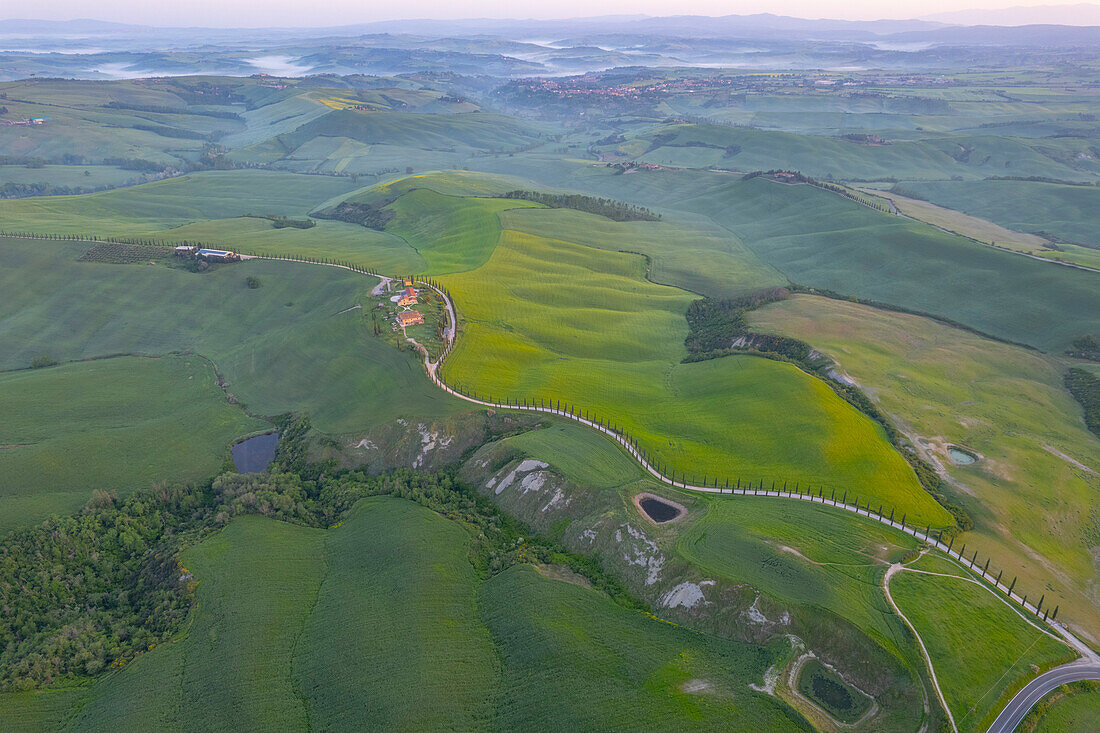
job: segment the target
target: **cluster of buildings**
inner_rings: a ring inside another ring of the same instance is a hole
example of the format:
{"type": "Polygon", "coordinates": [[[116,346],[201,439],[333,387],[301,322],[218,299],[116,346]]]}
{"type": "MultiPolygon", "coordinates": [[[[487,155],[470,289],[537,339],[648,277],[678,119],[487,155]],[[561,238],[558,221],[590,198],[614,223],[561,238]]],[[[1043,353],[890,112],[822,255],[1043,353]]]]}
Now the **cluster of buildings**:
{"type": "Polygon", "coordinates": [[[208,262],[237,262],[241,260],[242,256],[232,251],[203,248],[199,248],[192,246],[176,246],[174,249],[174,255],[179,257],[205,260],[208,262]]]}
{"type": "Polygon", "coordinates": [[[424,317],[419,311],[411,309],[412,306],[418,305],[418,296],[412,278],[406,278],[404,281],[404,288],[397,302],[398,306],[402,307],[404,310],[399,311],[396,316],[398,324],[402,327],[413,325],[419,325],[424,323],[424,317]]]}
{"type": "Polygon", "coordinates": [[[38,117],[35,117],[17,120],[0,120],[0,122],[7,126],[36,126],[45,125],[50,118],[49,116],[42,116],[38,117]]]}

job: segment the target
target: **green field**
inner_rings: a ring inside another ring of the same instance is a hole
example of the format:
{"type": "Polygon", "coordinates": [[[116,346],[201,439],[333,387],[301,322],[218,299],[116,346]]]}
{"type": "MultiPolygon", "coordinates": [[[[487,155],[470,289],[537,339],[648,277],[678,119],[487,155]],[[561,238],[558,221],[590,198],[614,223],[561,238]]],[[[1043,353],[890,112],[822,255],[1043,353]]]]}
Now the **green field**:
{"type": "Polygon", "coordinates": [[[478,615],[477,580],[468,558],[469,536],[460,525],[408,501],[384,497],[360,502],[341,526],[326,537],[329,569],[295,649],[293,670],[299,689],[306,692],[311,727],[329,730],[362,728],[419,730],[470,729],[491,721],[500,678],[499,661],[492,641],[478,615]]]}
{"type": "Polygon", "coordinates": [[[131,352],[154,354],[190,350],[211,359],[227,383],[227,390],[252,412],[271,416],[292,410],[310,414],[317,429],[329,433],[349,433],[385,423],[400,417],[441,416],[467,410],[429,383],[416,359],[373,337],[368,316],[360,309],[340,312],[362,302],[375,279],[329,267],[255,260],[194,273],[172,266],[124,266],[74,261],[89,244],[0,239],[0,287],[8,296],[0,303],[0,368],[24,368],[42,353],[60,361],[131,352]],[[244,283],[247,276],[258,277],[262,287],[251,289],[244,283]]]}
{"type": "Polygon", "coordinates": [[[587,488],[606,489],[618,487],[644,475],[641,467],[616,444],[609,439],[591,429],[571,421],[562,420],[542,429],[529,431],[506,439],[502,442],[526,454],[549,463],[571,482],[587,488]]]}
{"type": "Polygon", "coordinates": [[[219,471],[232,440],[271,426],[267,422],[247,416],[242,410],[229,404],[215,383],[212,367],[198,356],[174,356],[157,359],[126,357],[0,374],[0,449],[0,535],[21,524],[42,520],[51,514],[68,514],[77,512],[96,490],[124,493],[160,482],[202,480],[219,471]]]}
{"type": "Polygon", "coordinates": [[[779,511],[776,500],[739,498],[713,501],[703,519],[681,535],[677,548],[680,554],[705,571],[733,581],[747,583],[784,602],[808,606],[849,621],[885,648],[902,659],[907,652],[900,630],[882,592],[880,582],[889,563],[896,562],[917,547],[916,540],[875,522],[856,522],[844,513],[817,506],[799,504],[779,511]]]}
{"type": "Polygon", "coordinates": [[[302,218],[314,207],[335,196],[354,190],[358,186],[348,178],[302,175],[282,172],[281,171],[207,171],[128,188],[76,196],[43,197],[0,201],[0,217],[5,231],[62,234],[83,234],[152,236],[154,232],[210,220],[229,219],[247,214],[274,215],[302,218]]]}
{"type": "Polygon", "coordinates": [[[1073,186],[1031,181],[988,180],[963,183],[954,181],[905,182],[898,185],[918,194],[936,204],[957,210],[995,222],[1011,229],[1026,232],[1044,232],[1066,242],[1100,248],[1097,213],[1100,209],[1100,189],[1094,186],[1073,186]]]}
{"type": "Polygon", "coordinates": [[[946,317],[999,337],[1054,351],[1064,350],[1075,337],[1100,330],[1100,289],[1096,287],[1096,274],[1033,260],[979,245],[920,223],[871,210],[831,193],[806,185],[787,185],[756,179],[717,187],[712,192],[686,203],[689,208],[708,213],[740,237],[751,250],[797,283],[887,303],[946,317]]]}
{"type": "Polygon", "coordinates": [[[55,186],[90,189],[90,188],[119,186],[140,177],[140,172],[104,165],[49,165],[39,168],[22,165],[0,165],[0,185],[7,182],[25,184],[48,183],[55,186]]]}
{"type": "Polygon", "coordinates": [[[482,583],[467,558],[470,537],[460,526],[405,500],[383,497],[361,501],[344,523],[329,531],[304,528],[259,517],[244,517],[183,554],[182,560],[199,584],[190,622],[180,635],[84,689],[62,694],[0,693],[0,727],[33,726],[40,730],[257,729],[301,730],[527,728],[546,730],[606,729],[609,724],[620,730],[727,730],[731,724],[776,730],[801,729],[797,716],[777,701],[748,688],[777,657],[777,650],[711,638],[623,608],[595,591],[541,576],[532,566],[518,566],[482,583]]]}
{"type": "Polygon", "coordinates": [[[903,571],[891,578],[890,589],[894,600],[916,629],[928,651],[946,701],[960,730],[984,731],[1010,696],[1034,676],[1033,666],[1044,669],[1072,659],[1074,655],[1061,641],[1027,622],[1006,602],[970,580],[903,571]]]}
{"type": "Polygon", "coordinates": [[[771,480],[840,488],[889,505],[905,506],[912,516],[937,524],[949,523],[948,515],[921,490],[906,462],[888,445],[878,427],[835,395],[827,386],[790,365],[744,356],[681,365],[687,328],[683,315],[692,296],[682,290],[651,284],[644,279],[644,260],[636,255],[609,252],[556,237],[568,234],[546,225],[541,236],[506,229],[488,262],[474,271],[441,277],[459,309],[463,332],[442,374],[455,384],[498,399],[551,398],[571,402],[623,427],[669,469],[690,470],[696,479],[771,480]]]}
{"type": "Polygon", "coordinates": [[[1094,600],[1083,590],[1096,581],[1092,553],[1096,541],[1093,517],[1097,499],[1100,441],[1087,430],[1079,406],[1062,386],[1062,366],[1038,353],[986,339],[927,319],[825,298],[799,295],[749,314],[753,327],[802,339],[834,358],[841,370],[865,388],[884,411],[909,433],[925,455],[940,465],[952,482],[945,488],[975,519],[976,532],[959,538],[1004,569],[1007,578],[1018,574],[1026,593],[1052,583],[1048,568],[1053,565],[1066,575],[1054,582],[1063,616],[1094,635],[1100,634],[1100,622],[1094,600]],[[953,444],[980,456],[972,465],[955,465],[948,452],[953,444]],[[1036,565],[1035,552],[1045,559],[1036,565]]]}
{"type": "Polygon", "coordinates": [[[1073,158],[1075,153],[1089,153],[1085,139],[1063,138],[1052,144],[987,134],[929,135],[919,139],[892,140],[890,144],[867,145],[831,137],[737,127],[707,125],[675,124],[648,128],[609,149],[636,160],[689,168],[715,167],[741,171],[768,170],[798,170],[815,177],[830,177],[840,180],[894,178],[923,179],[949,179],[953,176],[980,178],[996,175],[1033,176],[1041,175],[1072,180],[1095,180],[1100,169],[1090,157],[1073,158]]]}

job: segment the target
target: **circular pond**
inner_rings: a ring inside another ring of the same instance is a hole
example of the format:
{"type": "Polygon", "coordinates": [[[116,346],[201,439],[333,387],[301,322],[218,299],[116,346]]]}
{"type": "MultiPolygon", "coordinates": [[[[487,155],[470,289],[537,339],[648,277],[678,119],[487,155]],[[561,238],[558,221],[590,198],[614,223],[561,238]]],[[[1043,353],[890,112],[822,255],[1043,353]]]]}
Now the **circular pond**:
{"type": "Polygon", "coordinates": [[[662,524],[674,521],[686,513],[686,508],[677,503],[652,494],[645,493],[637,495],[634,499],[634,503],[643,514],[656,524],[662,524]]]}

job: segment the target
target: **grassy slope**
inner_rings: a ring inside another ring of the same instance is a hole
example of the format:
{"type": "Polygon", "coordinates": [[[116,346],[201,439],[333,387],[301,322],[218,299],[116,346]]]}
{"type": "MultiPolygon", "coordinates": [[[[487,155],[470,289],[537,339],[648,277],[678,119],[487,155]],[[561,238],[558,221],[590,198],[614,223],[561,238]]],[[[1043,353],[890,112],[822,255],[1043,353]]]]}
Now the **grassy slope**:
{"type": "Polygon", "coordinates": [[[720,730],[757,728],[771,730],[798,729],[796,722],[785,716],[780,702],[748,689],[748,684],[760,681],[772,655],[766,650],[704,636],[622,609],[604,597],[573,585],[545,580],[532,566],[512,568],[486,584],[481,594],[483,616],[499,648],[503,666],[503,685],[497,725],[504,730],[720,730]],[[694,680],[703,682],[703,692],[688,692],[684,686],[694,680]]]}
{"type": "Polygon", "coordinates": [[[573,210],[549,209],[525,209],[505,212],[500,216],[506,228],[537,235],[552,232],[554,237],[613,251],[637,252],[649,256],[648,280],[711,296],[729,296],[785,284],[786,280],[725,230],[681,217],[660,222],[614,222],[606,218],[573,210]]]}
{"type": "Polygon", "coordinates": [[[337,269],[300,264],[254,261],[220,267],[200,275],[164,266],[127,266],[74,262],[87,245],[0,239],[0,288],[7,294],[0,307],[0,368],[23,368],[36,356],[45,353],[60,361],[123,352],[161,353],[190,349],[213,359],[232,393],[256,413],[272,415],[291,410],[308,412],[322,432],[343,433],[364,429],[402,416],[439,415],[465,410],[460,402],[446,397],[425,379],[415,359],[373,338],[361,309],[335,315],[360,301],[374,279],[337,269]],[[246,275],[258,276],[262,287],[250,290],[244,283],[246,275]]]}
{"type": "MultiPolygon", "coordinates": [[[[478,167],[529,176],[542,183],[617,198],[666,211],[666,219],[685,211],[714,220],[754,254],[794,282],[937,314],[995,335],[1059,352],[1077,335],[1100,330],[1100,289],[1095,288],[1095,274],[1042,262],[985,247],[922,224],[882,214],[831,193],[809,187],[776,184],[760,179],[743,182],[733,175],[681,170],[643,171],[623,176],[589,162],[519,154],[505,162],[479,158],[478,167]]],[[[720,269],[723,263],[712,254],[699,254],[698,272],[720,269]]]]}
{"type": "Polygon", "coordinates": [[[791,366],[748,356],[681,365],[686,325],[682,315],[692,296],[678,290],[645,282],[641,257],[598,250],[580,244],[507,230],[487,263],[477,270],[443,278],[466,322],[465,331],[443,371],[452,382],[498,398],[551,397],[569,400],[623,426],[663,463],[695,474],[756,480],[764,478],[834,485],[889,504],[906,505],[911,513],[934,523],[947,522],[946,514],[920,490],[908,466],[888,445],[872,423],[834,395],[826,386],[791,366]]]}
{"type": "Polygon", "coordinates": [[[748,688],[776,658],[776,651],[700,635],[623,609],[596,592],[543,577],[528,566],[515,568],[481,585],[467,559],[468,535],[458,526],[428,510],[402,500],[384,497],[363,501],[342,525],[328,532],[246,516],[184,554],[183,561],[199,581],[195,610],[184,633],[89,687],[58,700],[46,695],[0,694],[0,726],[9,729],[17,721],[42,722],[41,730],[56,730],[68,715],[74,730],[303,730],[515,728],[562,729],[569,727],[662,730],[727,730],[731,724],[777,730],[798,728],[779,703],[748,688]],[[711,684],[709,692],[688,695],[679,687],[690,678],[702,678],[711,684]]]}
{"type": "Polygon", "coordinates": [[[271,214],[302,218],[316,205],[336,195],[353,190],[357,186],[350,179],[324,176],[306,176],[282,172],[245,170],[241,171],[207,171],[133,187],[79,196],[42,197],[0,201],[0,218],[6,231],[116,235],[123,234],[143,234],[204,220],[232,218],[249,213],[262,215],[271,214]]]}
{"type": "Polygon", "coordinates": [[[819,608],[850,621],[887,649],[904,659],[903,634],[881,591],[881,579],[889,562],[895,562],[918,545],[914,539],[876,523],[856,521],[836,511],[800,504],[779,511],[775,500],[749,499],[713,500],[705,517],[683,534],[677,546],[680,554],[705,571],[738,582],[745,582],[785,602],[819,608]]]}
{"type": "Polygon", "coordinates": [[[402,196],[389,207],[395,217],[386,227],[387,232],[400,236],[424,259],[428,272],[437,275],[468,271],[483,265],[496,247],[501,231],[498,213],[507,209],[535,206],[530,202],[505,199],[472,199],[441,194],[429,189],[417,189],[402,196]]]}
{"type": "Polygon", "coordinates": [[[267,427],[269,423],[246,416],[242,410],[227,403],[208,363],[194,355],[153,359],[130,357],[72,364],[0,375],[0,446],[0,499],[5,507],[0,517],[0,535],[20,524],[41,520],[51,514],[74,513],[87,501],[93,490],[112,490],[120,494],[161,481],[202,480],[218,471],[232,439],[267,427]]]}
{"type": "Polygon", "coordinates": [[[1048,446],[1099,472],[1100,442],[1086,429],[1078,406],[1062,387],[1061,368],[1047,358],[1020,348],[1001,344],[926,319],[813,296],[797,296],[751,314],[755,327],[804,339],[834,358],[902,426],[927,440],[927,450],[963,488],[953,493],[976,520],[978,537],[962,537],[983,555],[994,554],[994,564],[1020,576],[1023,587],[1037,589],[1049,583],[1052,565],[1058,569],[1057,583],[1064,616],[1086,627],[1094,638],[1100,637],[1100,623],[1094,602],[1085,590],[1097,581],[1091,550],[1100,542],[1093,519],[1100,477],[1047,450],[1048,446]],[[947,444],[963,445],[983,457],[975,465],[957,466],[948,459],[947,444]],[[1047,562],[1034,563],[1036,550],[1047,562]]]}
{"type": "Polygon", "coordinates": [[[361,501],[339,529],[328,533],[327,546],[330,569],[294,651],[294,675],[308,702],[312,729],[352,729],[367,722],[372,729],[413,730],[469,729],[484,725],[491,718],[500,677],[499,663],[490,637],[477,615],[475,572],[467,559],[469,536],[459,525],[408,501],[383,497],[361,501]]]}
{"type": "MultiPolygon", "coordinates": [[[[1077,161],[1071,167],[1062,151],[1051,152],[1051,146],[1034,145],[1029,141],[991,135],[954,135],[913,140],[898,140],[889,145],[865,145],[836,138],[733,127],[681,124],[659,126],[619,145],[618,150],[635,159],[684,167],[717,167],[742,171],[779,169],[798,170],[816,177],[832,176],[839,179],[873,179],[887,177],[922,179],[948,179],[955,175],[978,178],[994,175],[1040,175],[1077,180],[1094,179],[1098,169],[1087,160],[1077,161]],[[729,146],[740,146],[740,150],[728,157],[729,146]]],[[[1075,143],[1087,152],[1084,142],[1077,139],[1075,143]]]]}
{"type": "MultiPolygon", "coordinates": [[[[876,191],[877,195],[890,200],[902,214],[954,233],[1002,248],[1022,252],[1039,257],[1096,268],[1100,267],[1100,251],[1071,244],[1060,244],[1056,250],[1050,247],[1048,240],[1036,235],[1008,229],[991,221],[948,208],[942,207],[924,200],[906,197],[889,191],[876,191]]],[[[868,192],[873,189],[861,189],[868,192]]]]}
{"type": "Polygon", "coordinates": [[[94,685],[72,728],[82,730],[159,729],[178,730],[271,729],[302,730],[307,727],[307,708],[293,677],[291,664],[297,638],[316,598],[325,574],[325,532],[254,517],[244,517],[181,556],[184,564],[199,580],[195,610],[186,633],[94,685]]]}
{"type": "Polygon", "coordinates": [[[1097,214],[1100,209],[1100,189],[1086,186],[1073,186],[1027,181],[981,181],[973,182],[937,181],[933,182],[904,182],[903,186],[922,195],[934,203],[987,219],[1012,229],[1027,232],[1044,231],[1071,242],[1100,248],[1097,214]]]}
{"type": "Polygon", "coordinates": [[[1075,336],[1100,330],[1100,291],[1093,273],[1041,262],[974,244],[919,223],[880,213],[809,186],[790,186],[759,179],[719,186],[683,205],[708,214],[738,234],[747,246],[794,281],[944,316],[997,336],[1050,350],[1062,350],[1075,336]]]}
{"type": "Polygon", "coordinates": [[[620,486],[642,476],[642,468],[616,444],[604,436],[574,422],[562,420],[542,429],[529,431],[502,441],[527,454],[549,463],[571,482],[584,487],[602,489],[620,486]]]}
{"type": "Polygon", "coordinates": [[[890,588],[895,601],[921,636],[930,656],[945,697],[960,730],[985,730],[1004,702],[1033,676],[1032,665],[1044,668],[1072,659],[1073,654],[1065,645],[1030,625],[1000,599],[970,581],[913,572],[901,572],[892,578],[890,588]],[[984,642],[979,645],[972,643],[976,638],[984,642]]]}

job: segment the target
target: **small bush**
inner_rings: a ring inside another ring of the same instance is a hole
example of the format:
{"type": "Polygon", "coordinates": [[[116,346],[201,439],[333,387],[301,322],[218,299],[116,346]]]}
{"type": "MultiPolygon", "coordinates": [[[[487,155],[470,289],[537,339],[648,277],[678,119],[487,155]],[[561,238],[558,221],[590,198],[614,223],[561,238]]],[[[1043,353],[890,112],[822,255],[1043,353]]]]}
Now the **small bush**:
{"type": "Polygon", "coordinates": [[[53,366],[59,363],[48,355],[40,355],[32,359],[30,366],[35,369],[53,366]]]}
{"type": "Polygon", "coordinates": [[[262,284],[260,278],[251,275],[246,277],[245,281],[248,288],[251,289],[256,289],[260,288],[262,284]]]}

